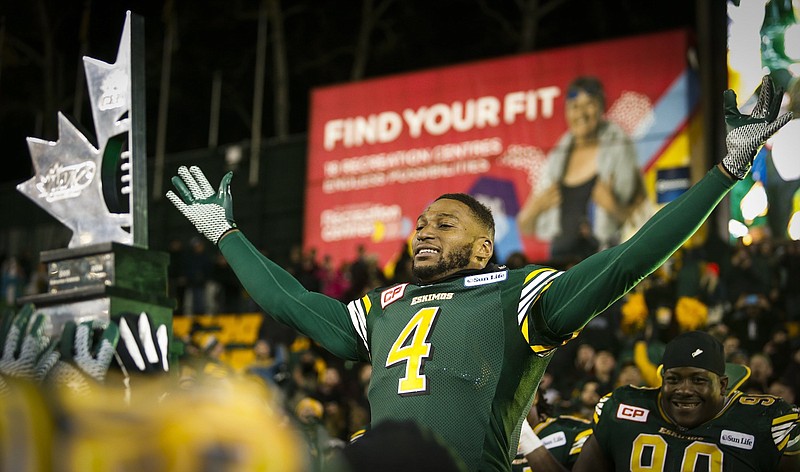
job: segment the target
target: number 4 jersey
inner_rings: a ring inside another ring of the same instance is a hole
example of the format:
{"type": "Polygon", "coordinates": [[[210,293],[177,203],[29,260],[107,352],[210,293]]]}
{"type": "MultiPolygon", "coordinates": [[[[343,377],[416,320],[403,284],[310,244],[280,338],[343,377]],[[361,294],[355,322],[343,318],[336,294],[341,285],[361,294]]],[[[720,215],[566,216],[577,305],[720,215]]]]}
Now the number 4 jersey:
{"type": "Polygon", "coordinates": [[[617,470],[682,471],[770,471],[775,469],[782,454],[800,454],[800,424],[798,420],[798,408],[777,397],[769,395],[746,395],[738,391],[732,392],[724,408],[716,417],[692,429],[681,428],[668,419],[660,407],[660,394],[658,389],[627,386],[619,388],[599,401],[594,414],[594,436],[617,470]]]}
{"type": "Polygon", "coordinates": [[[559,272],[530,265],[527,269],[499,270],[462,275],[431,285],[402,284],[373,292],[347,305],[361,341],[361,349],[367,353],[374,367],[368,393],[372,413],[371,424],[378,424],[385,420],[425,420],[425,424],[454,449],[471,470],[508,470],[516,452],[519,427],[550,357],[534,355],[535,350],[544,353],[557,346],[544,342],[539,331],[527,340],[528,309],[559,272]]]}

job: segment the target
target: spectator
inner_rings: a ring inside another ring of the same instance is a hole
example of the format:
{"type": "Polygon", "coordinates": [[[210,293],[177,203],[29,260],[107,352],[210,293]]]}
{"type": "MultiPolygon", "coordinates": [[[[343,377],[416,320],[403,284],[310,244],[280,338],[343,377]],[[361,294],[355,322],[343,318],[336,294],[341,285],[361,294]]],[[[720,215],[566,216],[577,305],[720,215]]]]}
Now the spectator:
{"type": "Polygon", "coordinates": [[[336,443],[332,443],[331,439],[322,423],[324,415],[324,410],[322,404],[318,401],[310,397],[303,397],[297,403],[294,409],[295,416],[299,425],[299,428],[306,442],[310,458],[311,466],[311,470],[315,472],[325,471],[330,460],[331,449],[336,447],[336,443]]]}
{"type": "Polygon", "coordinates": [[[277,387],[281,385],[286,379],[288,375],[287,357],[286,348],[282,345],[278,345],[273,355],[272,345],[265,339],[258,339],[253,345],[254,359],[245,369],[245,373],[255,376],[267,384],[277,387]]]}
{"type": "Polygon", "coordinates": [[[207,312],[211,314],[240,312],[242,307],[241,286],[227,262],[219,253],[214,257],[207,290],[207,312]]]}
{"type": "Polygon", "coordinates": [[[730,314],[726,322],[730,327],[732,332],[738,337],[741,343],[741,348],[749,355],[759,352],[769,340],[776,325],[776,321],[771,311],[771,306],[765,294],[748,291],[743,291],[739,296],[735,304],[735,311],[730,314]]]}
{"type": "Polygon", "coordinates": [[[344,296],[350,285],[348,274],[349,269],[347,263],[342,263],[337,267],[335,267],[331,256],[326,254],[323,259],[319,269],[318,277],[320,281],[320,285],[321,293],[338,300],[344,300],[344,296]]]}
{"type": "Polygon", "coordinates": [[[190,251],[188,257],[184,260],[183,269],[183,277],[186,281],[186,287],[184,299],[184,309],[186,314],[203,314],[207,313],[207,291],[208,283],[211,279],[211,275],[213,262],[205,241],[198,237],[193,237],[190,241],[190,251]]]}
{"type": "Polygon", "coordinates": [[[510,254],[506,259],[505,265],[511,269],[521,268],[530,263],[529,262],[524,252],[519,251],[515,251],[510,254]]]}
{"type": "Polygon", "coordinates": [[[796,290],[796,281],[800,280],[800,241],[791,241],[786,244],[786,251],[780,263],[781,277],[779,278],[781,291],[783,297],[786,316],[787,321],[796,323],[800,325],[800,290],[796,290]]]}
{"type": "Polygon", "coordinates": [[[21,265],[16,257],[12,256],[4,258],[0,266],[0,294],[2,294],[2,304],[9,307],[15,307],[17,298],[23,295],[27,280],[26,276],[21,265]]]}
{"type": "Polygon", "coordinates": [[[316,399],[320,401],[324,409],[324,418],[323,423],[329,435],[334,438],[347,439],[349,435],[348,420],[348,415],[346,409],[347,404],[345,400],[345,394],[342,383],[342,377],[339,370],[336,367],[328,366],[323,373],[316,391],[313,395],[316,399]]]}
{"type": "Polygon", "coordinates": [[[610,392],[615,386],[615,376],[616,360],[614,355],[609,350],[601,350],[596,353],[594,360],[592,371],[591,380],[597,383],[597,393],[602,396],[610,392]]]}
{"type": "Polygon", "coordinates": [[[575,388],[587,380],[591,377],[591,372],[594,366],[594,358],[596,354],[595,348],[590,344],[580,340],[574,347],[569,345],[557,351],[548,369],[551,372],[558,373],[553,375],[556,381],[555,387],[560,393],[561,398],[568,399],[572,396],[575,388]]]}
{"type": "Polygon", "coordinates": [[[748,364],[751,370],[751,374],[749,378],[741,388],[747,393],[753,393],[762,394],[767,393],[770,385],[774,379],[774,374],[772,364],[768,356],[761,353],[754,353],[750,358],[748,364]]]}
{"type": "Polygon", "coordinates": [[[766,393],[780,397],[788,403],[794,404],[796,399],[796,394],[792,387],[782,380],[773,380],[770,384],[766,392],[766,393]]]}
{"type": "Polygon", "coordinates": [[[602,396],[599,390],[599,384],[593,380],[589,380],[585,382],[576,390],[568,407],[566,413],[585,419],[590,420],[594,412],[595,406],[602,396]]]}
{"type": "Polygon", "coordinates": [[[640,368],[632,361],[627,361],[622,364],[617,376],[614,388],[625,385],[646,386],[640,368]]]}

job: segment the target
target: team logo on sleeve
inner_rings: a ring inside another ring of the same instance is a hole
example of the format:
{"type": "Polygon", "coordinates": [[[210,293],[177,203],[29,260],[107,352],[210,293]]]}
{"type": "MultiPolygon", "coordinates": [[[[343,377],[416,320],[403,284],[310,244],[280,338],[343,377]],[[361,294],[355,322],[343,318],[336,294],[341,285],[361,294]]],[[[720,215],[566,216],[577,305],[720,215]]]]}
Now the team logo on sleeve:
{"type": "Polygon", "coordinates": [[[405,289],[409,283],[404,283],[389,288],[383,291],[380,296],[382,310],[383,309],[390,304],[403,298],[405,289]]]}
{"type": "Polygon", "coordinates": [[[649,410],[644,408],[629,405],[621,403],[618,408],[616,416],[618,418],[637,422],[646,423],[649,415],[649,410]]]}

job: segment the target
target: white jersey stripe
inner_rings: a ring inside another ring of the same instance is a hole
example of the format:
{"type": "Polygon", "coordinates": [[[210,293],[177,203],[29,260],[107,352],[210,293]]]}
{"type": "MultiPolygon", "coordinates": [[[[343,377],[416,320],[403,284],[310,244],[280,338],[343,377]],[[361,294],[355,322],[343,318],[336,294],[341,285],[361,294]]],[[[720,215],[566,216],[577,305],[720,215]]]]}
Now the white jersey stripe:
{"type": "Polygon", "coordinates": [[[527,310],[527,309],[541,290],[546,285],[548,281],[557,276],[557,272],[554,270],[547,270],[537,275],[523,287],[520,298],[520,302],[518,306],[518,321],[521,325],[522,319],[527,310]]]}
{"type": "Polygon", "coordinates": [[[367,341],[366,321],[362,304],[357,300],[349,302],[347,306],[350,314],[351,322],[353,325],[367,352],[369,352],[369,347],[367,341]]]}
{"type": "Polygon", "coordinates": [[[779,445],[788,436],[792,429],[795,424],[796,423],[792,422],[777,426],[773,426],[771,429],[773,439],[776,445],[779,445]]]}
{"type": "Polygon", "coordinates": [[[530,307],[548,284],[564,273],[561,271],[549,270],[537,275],[537,276],[527,284],[523,288],[520,301],[518,307],[518,324],[521,326],[530,307]]]}

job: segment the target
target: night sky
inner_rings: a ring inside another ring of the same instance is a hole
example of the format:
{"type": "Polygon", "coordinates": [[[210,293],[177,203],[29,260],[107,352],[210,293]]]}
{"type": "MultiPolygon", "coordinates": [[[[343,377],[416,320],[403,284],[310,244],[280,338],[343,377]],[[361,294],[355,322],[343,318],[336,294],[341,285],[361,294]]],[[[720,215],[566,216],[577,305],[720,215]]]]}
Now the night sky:
{"type": "MultiPolygon", "coordinates": [[[[56,111],[61,111],[86,130],[93,130],[84,82],[81,58],[82,44],[86,56],[113,63],[127,9],[144,18],[148,157],[154,153],[167,2],[102,0],[3,0],[0,9],[0,140],[4,182],[20,182],[32,176],[26,136],[56,141],[56,111]],[[84,94],[79,107],[75,106],[76,90],[84,94]]],[[[370,48],[363,75],[364,79],[521,53],[522,4],[539,4],[538,12],[547,12],[538,21],[531,51],[678,28],[695,29],[695,1],[647,2],[636,0],[371,0],[374,11],[382,11],[369,37],[370,48]]],[[[166,153],[207,148],[212,79],[216,72],[222,76],[219,144],[246,141],[250,136],[259,0],[179,0],[171,3],[178,34],[173,48],[166,153]]],[[[343,0],[339,1],[283,0],[281,4],[288,67],[290,96],[289,133],[295,135],[307,132],[309,93],[312,88],[351,81],[363,3],[368,1],[343,0]]],[[[262,133],[265,139],[275,135],[273,117],[273,56],[271,40],[267,47],[266,84],[262,133]]]]}

